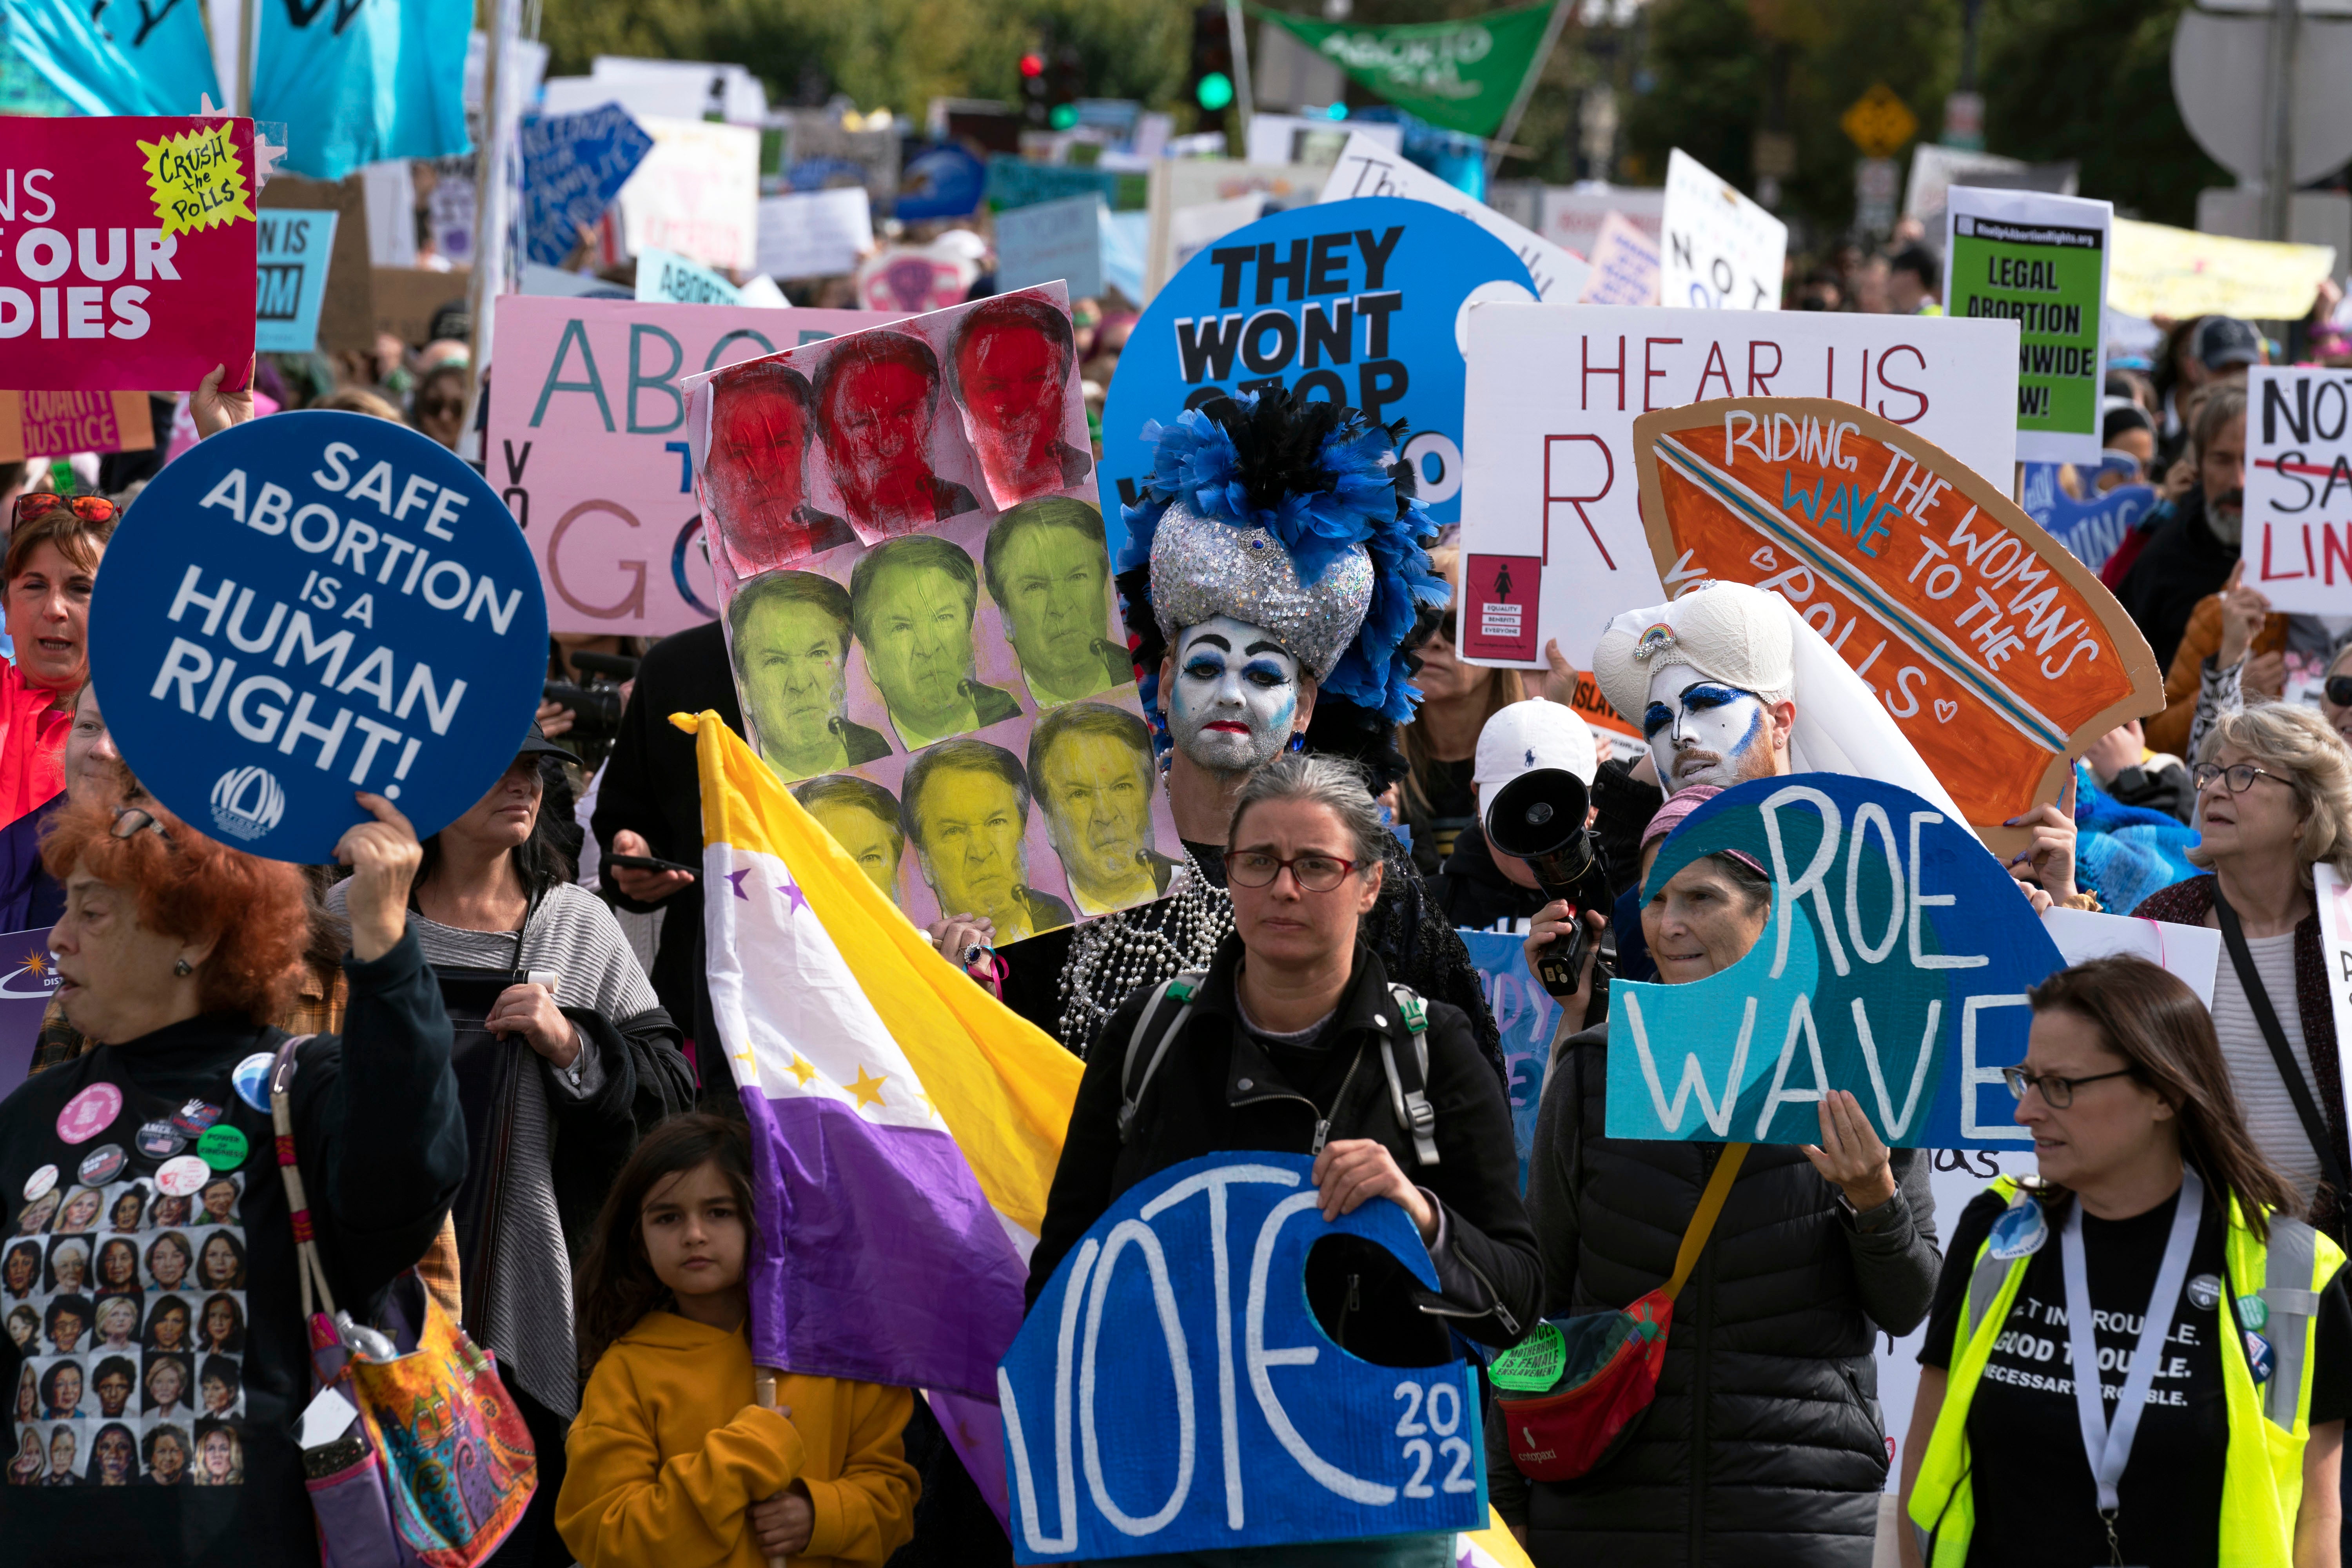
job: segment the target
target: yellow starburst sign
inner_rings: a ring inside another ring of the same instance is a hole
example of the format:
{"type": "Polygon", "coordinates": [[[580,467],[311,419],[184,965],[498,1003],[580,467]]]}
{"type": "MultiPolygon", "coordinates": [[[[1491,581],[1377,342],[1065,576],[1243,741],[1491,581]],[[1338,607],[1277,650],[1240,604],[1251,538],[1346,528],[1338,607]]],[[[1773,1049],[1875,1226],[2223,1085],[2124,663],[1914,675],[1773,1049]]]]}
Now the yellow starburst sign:
{"type": "Polygon", "coordinates": [[[166,136],[155,143],[135,142],[144,160],[158,217],[165,236],[192,232],[243,219],[255,222],[250,189],[227,121],[220,121],[197,131],[166,136]]]}
{"type": "Polygon", "coordinates": [[[1874,84],[1845,111],[1840,121],[1842,128],[1866,157],[1889,158],[1913,139],[1918,130],[1916,116],[1892,89],[1883,83],[1874,84]]]}

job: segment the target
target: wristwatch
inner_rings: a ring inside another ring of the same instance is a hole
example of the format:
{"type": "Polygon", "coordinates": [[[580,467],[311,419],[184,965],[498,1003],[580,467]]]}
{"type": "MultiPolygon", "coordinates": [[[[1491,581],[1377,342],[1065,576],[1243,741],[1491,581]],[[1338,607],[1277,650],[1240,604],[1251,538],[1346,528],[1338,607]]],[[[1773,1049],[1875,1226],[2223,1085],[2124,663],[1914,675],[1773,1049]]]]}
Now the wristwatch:
{"type": "Polygon", "coordinates": [[[1857,1231],[1874,1233],[1888,1227],[1901,1201],[1902,1195],[1899,1184],[1895,1194],[1884,1202],[1867,1210],[1857,1210],[1841,1188],[1834,1193],[1836,1203],[1857,1231]]]}

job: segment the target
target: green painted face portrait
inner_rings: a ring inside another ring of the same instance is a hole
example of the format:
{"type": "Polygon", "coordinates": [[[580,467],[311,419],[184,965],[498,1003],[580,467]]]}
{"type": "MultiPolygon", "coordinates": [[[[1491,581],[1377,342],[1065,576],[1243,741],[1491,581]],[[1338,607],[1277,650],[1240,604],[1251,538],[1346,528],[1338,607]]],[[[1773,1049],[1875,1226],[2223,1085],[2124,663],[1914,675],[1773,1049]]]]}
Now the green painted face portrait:
{"type": "Polygon", "coordinates": [[[867,665],[894,721],[928,734],[950,722],[970,700],[962,688],[971,670],[973,605],[965,589],[949,572],[926,565],[891,563],[879,570],[864,588],[866,602],[860,605],[867,665]]]}
{"type": "Polygon", "coordinates": [[[877,887],[895,902],[898,897],[897,878],[903,847],[896,825],[886,825],[865,806],[854,801],[828,800],[809,805],[811,814],[877,887]]]}
{"type": "Polygon", "coordinates": [[[943,768],[926,780],[915,809],[917,845],[924,876],[936,893],[942,913],[968,912],[986,916],[1003,930],[1027,930],[1028,917],[1018,898],[1026,879],[1023,804],[1012,784],[994,773],[969,768],[943,768]]]}
{"type": "MultiPolygon", "coordinates": [[[[1012,513],[997,526],[1007,531],[990,556],[991,579],[1007,631],[1027,682],[1041,703],[1066,702],[1096,694],[1118,681],[1118,672],[1106,665],[1108,554],[1100,539],[1045,518],[1024,521],[1012,513]]],[[[1081,510],[1073,502],[1042,503],[1081,510]]]]}
{"type": "Polygon", "coordinates": [[[1144,858],[1151,847],[1153,792],[1150,760],[1116,735],[1075,730],[1057,737],[1039,762],[1034,785],[1045,813],[1047,832],[1080,900],[1096,909],[1115,907],[1153,896],[1152,873],[1144,858]]]}
{"type": "Polygon", "coordinates": [[[844,708],[847,672],[844,647],[849,628],[820,602],[771,595],[756,603],[739,627],[734,653],[744,706],[767,761],[787,781],[839,765],[840,738],[834,726],[844,708]]]}

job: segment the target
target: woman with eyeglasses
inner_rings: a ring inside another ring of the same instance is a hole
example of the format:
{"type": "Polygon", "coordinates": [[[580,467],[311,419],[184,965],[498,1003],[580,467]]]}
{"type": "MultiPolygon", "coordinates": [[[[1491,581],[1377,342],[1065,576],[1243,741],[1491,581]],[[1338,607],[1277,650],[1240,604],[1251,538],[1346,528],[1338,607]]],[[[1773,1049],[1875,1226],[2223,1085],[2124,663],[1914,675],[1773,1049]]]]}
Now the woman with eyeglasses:
{"type": "MultiPolygon", "coordinates": [[[[1499,1403],[1486,1426],[1490,1496],[1539,1568],[1594,1563],[1721,1563],[1749,1568],[1869,1568],[1887,1468],[1873,1350],[1880,1332],[1906,1334],[1925,1316],[1939,1266],[1927,1152],[1885,1147],[1850,1093],[1832,1090],[1818,1106],[1819,1144],[1745,1146],[1699,1265],[1678,1297],[1653,1403],[1611,1458],[1574,1481],[1529,1480],[1517,1469],[1499,1403]]],[[[1574,998],[1564,1010],[1528,1165],[1528,1202],[1542,1254],[1546,1318],[1619,1312],[1668,1280],[1708,1184],[1731,1152],[1725,1145],[1609,1138],[1605,1115],[1612,1043],[1607,1020],[1587,1030],[1574,998]]],[[[1662,984],[1697,984],[1740,963],[1767,930],[1773,891],[1768,873],[1742,853],[1669,842],[1686,816],[1721,790],[1703,784],[1676,792],[1652,816],[1640,839],[1639,921],[1662,984]]],[[[1562,929],[1549,910],[1527,941],[1528,966],[1562,929]]]]}
{"type": "Polygon", "coordinates": [[[5,627],[15,647],[14,660],[0,664],[0,826],[16,821],[58,796],[64,784],[64,754],[74,695],[88,682],[87,620],[90,593],[118,514],[112,500],[38,490],[16,497],[5,558],[5,627]]]}
{"type": "Polygon", "coordinates": [[[2313,867],[2322,860],[2352,874],[2352,752],[2316,712],[2298,705],[2269,703],[2225,715],[2208,736],[2193,774],[2200,840],[2187,858],[2210,872],[2150,895],[2133,912],[2140,918],[2221,930],[2224,940],[2211,1001],[2214,1027],[2247,1127],[2265,1158],[2287,1181],[2294,1211],[2340,1236],[2347,1211],[2345,1112],[2334,1010],[2325,969],[2313,867]]]}
{"type": "MultiPolygon", "coordinates": [[[[28,1565],[125,1562],[316,1568],[320,1553],[294,1429],[313,1392],[292,1215],[276,1164],[277,1139],[268,1097],[252,1079],[289,1038],[269,1022],[284,1011],[309,935],[300,869],[239,852],[205,837],[147,800],[130,806],[104,796],[72,800],[56,817],[44,847],[48,867],[66,887],[67,909],[50,933],[65,1019],[99,1047],[23,1081],[0,1106],[0,1189],[14,1208],[37,1171],[78,1169],[96,1152],[116,1163],[109,1180],[145,1183],[182,1199],[213,1175],[241,1174],[243,1194],[229,1223],[207,1225],[166,1258],[158,1241],[141,1277],[106,1302],[137,1299],[147,1310],[147,1417],[167,1415],[189,1385],[187,1364],[178,1365],[179,1394],[163,1387],[164,1360],[190,1346],[189,1297],[163,1294],[173,1284],[242,1292],[241,1409],[224,1426],[243,1453],[242,1484],[194,1509],[153,1490],[128,1490],[98,1504],[0,1489],[0,1559],[28,1565]]],[[[434,976],[410,931],[405,900],[421,855],[411,826],[381,796],[358,796],[370,819],[342,836],[352,932],[344,1029],[301,1044],[286,1081],[294,1145],[334,1301],[361,1317],[434,1238],[467,1167],[462,1121],[450,1068],[451,1030],[434,976]]],[[[0,1342],[0,1378],[12,1378],[22,1352],[0,1342]]]]}
{"type": "Polygon", "coordinates": [[[2250,1134],[2208,1013],[2180,979],[2141,959],[2107,957],[2062,971],[2033,989],[2027,1060],[2004,1069],[2019,1124],[2032,1131],[2040,1179],[2000,1178],[1960,1216],[1936,1295],[1904,1466],[1903,1561],[1910,1568],[2019,1563],[2272,1564],[2334,1568],[2339,1558],[2341,1443],[2352,1400],[2352,1316],[2337,1245],[2293,1215],[2297,1197],[2250,1134]]]}
{"type": "MultiPolygon", "coordinates": [[[[1086,1232],[1121,1193],[1166,1167],[1215,1152],[1260,1150],[1315,1155],[1312,1177],[1327,1220],[1382,1198],[1399,1205],[1429,1248],[1442,1289],[1435,1301],[1386,1250],[1354,1237],[1318,1242],[1306,1268],[1307,1300],[1328,1334],[1351,1354],[1384,1366],[1434,1366],[1456,1360],[1446,1329],[1501,1349],[1534,1325],[1541,1289],[1534,1238],[1520,1202],[1508,1105],[1460,1009],[1425,1003],[1426,1099],[1435,1116],[1423,1146],[1394,1110],[1390,1074],[1416,1056],[1412,1030],[1379,958],[1359,941],[1359,923],[1379,896],[1386,831],[1359,775],[1344,762],[1313,753],[1289,753],[1268,763],[1244,784],[1230,822],[1225,864],[1236,925],[1184,1004],[1162,986],[1140,989],[1111,1016],[1089,1056],[1033,1259],[1027,1294],[1032,1303],[1086,1232]]],[[[1447,1535],[1219,1553],[1219,1561],[1451,1567],[1454,1538],[1447,1535]]]]}
{"type": "Polygon", "coordinates": [[[470,374],[463,362],[443,363],[427,372],[417,384],[412,400],[411,423],[418,431],[454,451],[463,435],[465,412],[470,386],[470,374]]]}

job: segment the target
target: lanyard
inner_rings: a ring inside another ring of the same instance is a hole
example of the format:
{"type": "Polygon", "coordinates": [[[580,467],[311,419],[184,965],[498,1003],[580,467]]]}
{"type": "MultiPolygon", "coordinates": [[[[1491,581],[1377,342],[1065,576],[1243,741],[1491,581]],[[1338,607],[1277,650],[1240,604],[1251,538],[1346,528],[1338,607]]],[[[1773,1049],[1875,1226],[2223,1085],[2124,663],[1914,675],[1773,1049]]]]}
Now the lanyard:
{"type": "Polygon", "coordinates": [[[2074,1392],[2085,1450],[2098,1490],[2098,1507],[2113,1544],[2119,1504],[2117,1484],[2124,1473],[2186,1279],[2201,1215],[2203,1188],[2196,1170],[2186,1166],[2169,1236],[2111,1426],[2105,1416],[2082,1224],[2083,1206],[2078,1196],[2063,1222],[2061,1239],[2074,1392]]]}

